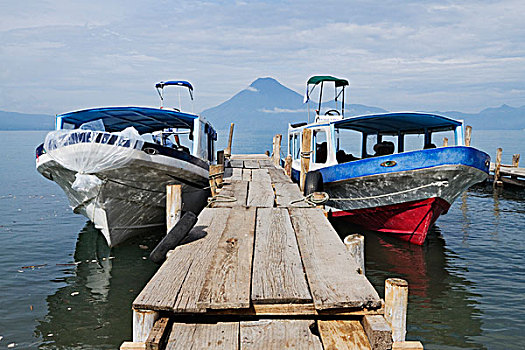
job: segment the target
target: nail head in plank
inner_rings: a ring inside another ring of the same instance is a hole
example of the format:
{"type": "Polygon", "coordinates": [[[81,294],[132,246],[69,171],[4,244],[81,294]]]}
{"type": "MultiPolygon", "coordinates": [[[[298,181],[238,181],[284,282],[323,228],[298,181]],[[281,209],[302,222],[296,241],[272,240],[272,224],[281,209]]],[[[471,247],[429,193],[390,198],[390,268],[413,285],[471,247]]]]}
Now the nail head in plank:
{"type": "Polygon", "coordinates": [[[254,263],[252,275],[252,302],[257,303],[304,303],[311,302],[312,298],[308,289],[295,234],[287,210],[279,208],[259,208],[257,212],[256,233],[254,256],[254,263]]]}
{"type": "Polygon", "coordinates": [[[278,320],[265,320],[240,322],[240,333],[241,349],[252,350],[280,350],[284,348],[308,349],[323,350],[320,338],[313,334],[310,328],[316,321],[310,320],[278,320]]]}
{"type": "Polygon", "coordinates": [[[323,345],[325,350],[372,350],[370,344],[363,328],[358,320],[331,320],[327,321],[319,320],[317,322],[323,345]]]}
{"type": "Polygon", "coordinates": [[[198,303],[199,307],[213,309],[233,309],[250,307],[250,286],[256,211],[255,208],[236,208],[231,211],[228,224],[223,232],[209,269],[206,275],[204,286],[200,294],[198,303]]]}
{"type": "Polygon", "coordinates": [[[297,239],[299,248],[313,300],[317,310],[345,308],[377,308],[381,306],[381,301],[375,289],[364,275],[357,274],[355,264],[349,256],[343,243],[337,233],[330,224],[324,215],[322,210],[317,208],[289,208],[290,214],[297,239]]]}

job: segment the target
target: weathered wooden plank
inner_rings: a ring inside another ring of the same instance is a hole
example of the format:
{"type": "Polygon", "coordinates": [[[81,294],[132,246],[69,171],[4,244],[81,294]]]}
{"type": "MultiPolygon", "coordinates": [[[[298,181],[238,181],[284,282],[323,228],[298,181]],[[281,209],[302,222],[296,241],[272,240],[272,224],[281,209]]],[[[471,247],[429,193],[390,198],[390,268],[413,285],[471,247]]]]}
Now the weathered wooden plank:
{"type": "Polygon", "coordinates": [[[275,199],[273,187],[271,186],[270,182],[250,182],[247,201],[247,206],[254,207],[259,207],[270,208],[274,206],[274,201],[275,199]]]}
{"type": "Polygon", "coordinates": [[[120,347],[120,350],[145,350],[146,348],[146,344],[143,342],[131,342],[127,341],[129,342],[123,342],[120,347]]]}
{"type": "Polygon", "coordinates": [[[358,320],[336,320],[324,321],[320,320],[317,322],[323,345],[325,350],[370,350],[372,349],[363,328],[358,320]]]}
{"type": "Polygon", "coordinates": [[[311,302],[312,298],[308,289],[295,235],[293,230],[288,211],[280,208],[258,208],[257,213],[256,235],[252,279],[252,303],[304,303],[311,302]]]}
{"type": "Polygon", "coordinates": [[[155,321],[153,328],[152,328],[148,337],[146,341],[146,350],[157,350],[164,349],[166,343],[169,335],[170,320],[169,317],[161,317],[155,321]]]}
{"type": "Polygon", "coordinates": [[[263,154],[235,154],[231,156],[231,159],[240,160],[260,160],[269,159],[269,157],[267,155],[263,154]]]}
{"type": "Polygon", "coordinates": [[[391,328],[388,324],[383,315],[366,315],[361,319],[361,323],[371,345],[372,349],[376,350],[384,350],[391,349],[392,345],[392,332],[391,328]]]}
{"type": "Polygon", "coordinates": [[[248,316],[308,316],[315,317],[320,315],[325,316],[354,316],[377,315],[383,315],[384,311],[382,308],[378,309],[339,309],[327,310],[320,312],[317,311],[312,303],[299,304],[291,303],[282,304],[278,303],[266,304],[252,303],[249,309],[208,309],[206,313],[208,315],[224,315],[237,316],[239,315],[248,316]]]}
{"type": "Polygon", "coordinates": [[[243,168],[244,166],[244,161],[239,159],[230,159],[229,163],[230,167],[235,168],[243,168]]]}
{"type": "Polygon", "coordinates": [[[212,205],[213,208],[223,208],[242,207],[246,206],[247,197],[248,193],[248,181],[237,181],[231,180],[230,183],[225,184],[222,190],[220,191],[219,196],[216,200],[212,205]]]}
{"type": "Polygon", "coordinates": [[[349,256],[343,243],[320,209],[316,208],[289,208],[293,226],[295,231],[310,290],[317,310],[324,310],[338,308],[376,308],[381,306],[381,302],[377,293],[366,277],[357,273],[355,263],[349,256]]]}
{"type": "Polygon", "coordinates": [[[255,182],[264,182],[271,183],[271,179],[267,169],[253,169],[252,172],[252,181],[255,182]]]}
{"type": "Polygon", "coordinates": [[[279,183],[292,183],[292,180],[285,174],[283,169],[281,168],[268,168],[269,173],[271,178],[272,184],[279,183]]]}
{"type": "Polygon", "coordinates": [[[392,350],[423,350],[424,348],[421,342],[419,341],[405,341],[401,342],[393,342],[392,346],[392,350]]]}
{"type": "Polygon", "coordinates": [[[204,237],[191,242],[177,247],[144,288],[134,301],[133,306],[136,309],[165,310],[172,310],[188,273],[192,266],[202,264],[194,264],[197,260],[201,262],[206,259],[206,255],[202,255],[202,251],[205,247],[213,244],[217,245],[217,241],[225,227],[230,209],[225,208],[217,209],[212,209],[206,208],[200,214],[197,222],[188,235],[192,237],[204,237]]]}
{"type": "Polygon", "coordinates": [[[207,233],[210,239],[204,240],[202,244],[191,252],[194,256],[194,260],[188,272],[180,289],[172,309],[174,312],[189,313],[205,312],[205,309],[197,305],[201,290],[204,284],[207,272],[210,267],[219,239],[225,230],[232,230],[231,226],[236,224],[232,216],[233,209],[224,214],[215,209],[211,209],[216,211],[214,219],[217,223],[212,222],[209,227],[203,228],[207,233]]]}
{"type": "Polygon", "coordinates": [[[227,168],[226,167],[225,172],[229,169],[231,169],[232,172],[230,178],[231,181],[241,181],[242,179],[242,169],[240,168],[227,168]]]}
{"type": "Polygon", "coordinates": [[[254,159],[249,159],[251,160],[244,160],[244,168],[249,169],[258,169],[260,168],[259,161],[254,159]]]}
{"type": "Polygon", "coordinates": [[[195,349],[212,349],[235,350],[239,349],[239,322],[220,322],[218,323],[202,323],[198,324],[174,323],[167,345],[166,350],[195,349]]]}
{"type": "Polygon", "coordinates": [[[257,321],[248,321],[240,323],[240,349],[249,350],[280,350],[285,348],[302,349],[323,349],[320,339],[311,332],[310,328],[315,322],[311,320],[261,320],[257,321]]]}
{"type": "Polygon", "coordinates": [[[260,168],[273,168],[275,167],[271,161],[270,159],[260,159],[259,162],[260,168]]]}
{"type": "Polygon", "coordinates": [[[252,169],[243,169],[242,172],[242,177],[243,181],[251,181],[251,179],[252,169]]]}
{"type": "Polygon", "coordinates": [[[215,309],[250,308],[250,294],[251,274],[256,208],[236,208],[231,211],[228,224],[223,232],[206,276],[204,285],[199,297],[198,306],[204,308],[215,309]]]}
{"type": "Polygon", "coordinates": [[[274,183],[275,193],[276,197],[275,199],[277,207],[295,207],[308,208],[312,207],[309,204],[302,200],[304,197],[299,189],[298,185],[293,183],[274,183]]]}

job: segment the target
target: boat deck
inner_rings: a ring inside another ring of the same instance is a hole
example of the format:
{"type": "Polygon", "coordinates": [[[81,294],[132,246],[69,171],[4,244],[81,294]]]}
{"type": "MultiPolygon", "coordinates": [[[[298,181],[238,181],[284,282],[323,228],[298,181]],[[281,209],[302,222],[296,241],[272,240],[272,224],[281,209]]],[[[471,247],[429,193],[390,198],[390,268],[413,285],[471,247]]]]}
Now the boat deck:
{"type": "Polygon", "coordinates": [[[341,239],[326,218],[322,209],[312,207],[303,201],[301,192],[280,167],[275,167],[268,157],[263,155],[234,155],[225,169],[224,185],[214,202],[199,215],[197,223],[188,235],[194,240],[175,249],[134,301],[134,342],[124,343],[120,349],[179,349],[183,348],[266,349],[296,348],[301,349],[386,349],[392,347],[391,331],[383,316],[384,311],[383,302],[365,275],[357,273],[357,264],[352,258],[341,239]]]}

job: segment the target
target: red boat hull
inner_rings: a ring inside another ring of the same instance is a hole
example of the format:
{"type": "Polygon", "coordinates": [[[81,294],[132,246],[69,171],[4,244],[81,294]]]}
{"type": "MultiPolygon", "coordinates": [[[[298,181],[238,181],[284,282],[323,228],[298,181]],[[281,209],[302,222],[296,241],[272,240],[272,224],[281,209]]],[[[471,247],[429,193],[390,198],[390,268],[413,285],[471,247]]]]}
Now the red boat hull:
{"type": "Polygon", "coordinates": [[[350,211],[335,211],[331,213],[332,217],[337,218],[344,218],[345,220],[369,230],[391,234],[400,239],[414,244],[421,245],[424,243],[428,231],[442,213],[446,213],[451,205],[448,202],[440,198],[430,198],[423,200],[396,204],[379,207],[371,208],[358,209],[350,211]]]}

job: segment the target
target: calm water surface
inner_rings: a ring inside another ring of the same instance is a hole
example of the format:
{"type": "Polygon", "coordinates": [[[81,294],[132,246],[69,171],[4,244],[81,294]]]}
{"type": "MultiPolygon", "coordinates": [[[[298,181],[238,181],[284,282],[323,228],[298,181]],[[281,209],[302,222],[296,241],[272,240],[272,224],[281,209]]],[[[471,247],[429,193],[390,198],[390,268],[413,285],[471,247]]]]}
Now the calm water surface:
{"type": "MultiPolygon", "coordinates": [[[[110,250],[99,233],[83,217],[72,213],[65,196],[58,186],[40,176],[34,168],[34,149],[44,138],[45,132],[0,132],[0,263],[0,337],[0,349],[16,342],[16,348],[69,349],[115,349],[122,341],[131,339],[131,303],[157,267],[146,259],[156,241],[155,237],[145,237],[110,250]]],[[[372,233],[366,233],[367,275],[383,296],[385,278],[398,277],[407,279],[410,286],[407,339],[421,340],[428,349],[522,349],[525,342],[525,248],[523,243],[525,227],[525,192],[494,194],[490,188],[467,191],[436,224],[425,246],[419,247],[372,233]]],[[[474,131],[473,144],[494,156],[496,147],[504,147],[503,162],[509,162],[513,152],[525,155],[525,131],[474,131]]],[[[271,135],[235,135],[233,151],[239,153],[261,153],[271,148],[271,135]]],[[[352,232],[352,228],[338,224],[338,230],[342,236],[352,232]]]]}

